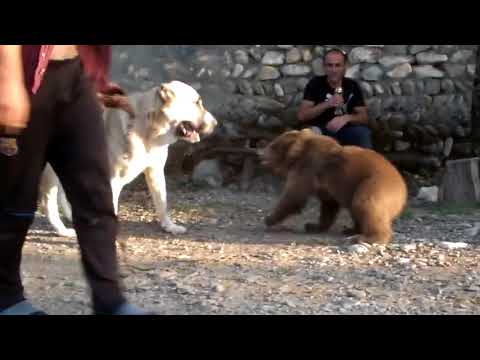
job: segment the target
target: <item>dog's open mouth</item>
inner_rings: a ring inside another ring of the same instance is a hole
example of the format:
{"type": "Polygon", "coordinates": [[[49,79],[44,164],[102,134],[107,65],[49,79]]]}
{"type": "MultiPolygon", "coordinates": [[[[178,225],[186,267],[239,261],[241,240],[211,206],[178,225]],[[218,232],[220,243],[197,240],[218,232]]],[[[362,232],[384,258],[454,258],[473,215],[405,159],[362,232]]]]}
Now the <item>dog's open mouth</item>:
{"type": "Polygon", "coordinates": [[[177,127],[177,136],[185,140],[193,143],[198,142],[200,141],[200,137],[199,132],[192,122],[188,121],[182,121],[177,127]]]}

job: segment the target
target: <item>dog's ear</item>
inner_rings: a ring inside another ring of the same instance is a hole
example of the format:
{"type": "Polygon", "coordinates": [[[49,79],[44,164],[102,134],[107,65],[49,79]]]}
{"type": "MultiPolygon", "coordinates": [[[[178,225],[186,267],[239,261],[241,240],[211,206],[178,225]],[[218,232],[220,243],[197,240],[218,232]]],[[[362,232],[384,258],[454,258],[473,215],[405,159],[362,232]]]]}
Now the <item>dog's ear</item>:
{"type": "Polygon", "coordinates": [[[158,118],[158,114],[155,110],[151,110],[146,113],[146,119],[147,119],[146,123],[148,131],[147,132],[151,138],[158,136],[160,127],[157,120],[158,118]]]}
{"type": "Polygon", "coordinates": [[[164,102],[168,102],[174,99],[175,97],[175,93],[166,85],[161,85],[161,86],[157,88],[158,93],[160,97],[164,102]]]}

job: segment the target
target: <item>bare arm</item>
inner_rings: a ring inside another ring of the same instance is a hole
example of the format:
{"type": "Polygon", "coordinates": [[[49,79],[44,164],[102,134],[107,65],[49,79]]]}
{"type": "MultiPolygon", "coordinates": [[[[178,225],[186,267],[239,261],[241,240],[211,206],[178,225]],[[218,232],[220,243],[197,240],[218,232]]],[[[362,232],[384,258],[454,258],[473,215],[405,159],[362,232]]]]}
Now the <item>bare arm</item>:
{"type": "Polygon", "coordinates": [[[329,98],[329,100],[325,102],[321,102],[315,106],[314,102],[307,100],[303,100],[299,108],[297,115],[298,120],[302,123],[307,122],[314,119],[319,116],[327,110],[343,104],[344,102],[343,96],[339,95],[336,95],[329,98]]]}
{"type": "Polygon", "coordinates": [[[369,118],[368,115],[368,111],[366,106],[361,106],[363,107],[355,107],[352,114],[348,115],[348,122],[354,124],[368,125],[369,118]]]}
{"type": "Polygon", "coordinates": [[[30,108],[30,104],[28,94],[24,84],[23,66],[22,62],[21,45],[0,45],[0,126],[5,126],[8,132],[15,132],[13,129],[25,128],[27,124],[30,108]]]}
{"type": "Polygon", "coordinates": [[[327,102],[323,102],[316,105],[313,101],[304,100],[300,105],[297,115],[298,120],[302,123],[307,122],[319,116],[323,113],[330,107],[327,102]]]}
{"type": "Polygon", "coordinates": [[[363,106],[359,107],[355,107],[353,110],[353,113],[335,117],[325,126],[330,131],[336,133],[348,123],[362,125],[368,125],[368,114],[367,107],[363,106]]]}

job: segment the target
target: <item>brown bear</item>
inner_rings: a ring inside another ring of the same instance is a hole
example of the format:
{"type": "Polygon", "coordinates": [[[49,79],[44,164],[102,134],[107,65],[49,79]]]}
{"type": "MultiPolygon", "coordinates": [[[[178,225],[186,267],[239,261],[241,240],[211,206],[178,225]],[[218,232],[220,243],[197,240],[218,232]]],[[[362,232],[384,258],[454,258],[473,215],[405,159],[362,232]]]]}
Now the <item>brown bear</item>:
{"type": "Polygon", "coordinates": [[[272,214],[266,217],[265,222],[268,227],[278,224],[290,215],[301,212],[310,196],[316,196],[321,202],[321,212],[318,224],[306,224],[305,228],[307,232],[325,232],[332,226],[341,208],[349,209],[355,227],[349,231],[350,235],[359,234],[355,238],[356,242],[386,244],[392,239],[392,221],[403,211],[407,198],[407,188],[404,180],[396,168],[381,155],[374,151],[354,146],[342,146],[332,138],[314,133],[308,129],[300,131],[289,131],[273,140],[260,154],[262,163],[278,175],[286,177],[286,183],[280,200],[272,214]]]}

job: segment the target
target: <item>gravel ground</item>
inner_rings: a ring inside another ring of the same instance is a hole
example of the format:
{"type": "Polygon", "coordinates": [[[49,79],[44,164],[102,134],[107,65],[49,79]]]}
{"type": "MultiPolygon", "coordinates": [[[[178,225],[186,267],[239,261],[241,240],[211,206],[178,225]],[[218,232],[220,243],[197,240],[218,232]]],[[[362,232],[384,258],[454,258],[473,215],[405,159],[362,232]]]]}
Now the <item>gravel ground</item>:
{"type": "MultiPolygon", "coordinates": [[[[188,234],[176,236],[162,232],[154,217],[153,203],[145,191],[131,185],[121,196],[119,250],[122,275],[128,299],[162,314],[480,314],[480,292],[479,241],[475,235],[480,227],[480,206],[446,206],[429,205],[412,200],[402,217],[395,222],[395,239],[386,247],[348,246],[340,232],[351,223],[346,213],[342,213],[337,223],[328,234],[312,236],[302,232],[303,223],[317,219],[317,206],[313,200],[304,213],[289,220],[281,227],[269,232],[264,231],[263,219],[275,203],[279,193],[272,188],[259,185],[246,194],[233,188],[211,189],[196,187],[180,181],[169,181],[169,197],[172,219],[188,227],[188,234]]],[[[88,290],[81,270],[76,240],[56,236],[45,218],[40,213],[29,234],[24,253],[23,276],[27,293],[33,302],[52,314],[90,314],[88,290]]]]}

